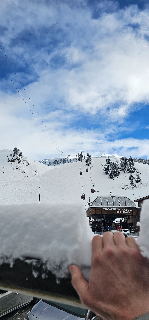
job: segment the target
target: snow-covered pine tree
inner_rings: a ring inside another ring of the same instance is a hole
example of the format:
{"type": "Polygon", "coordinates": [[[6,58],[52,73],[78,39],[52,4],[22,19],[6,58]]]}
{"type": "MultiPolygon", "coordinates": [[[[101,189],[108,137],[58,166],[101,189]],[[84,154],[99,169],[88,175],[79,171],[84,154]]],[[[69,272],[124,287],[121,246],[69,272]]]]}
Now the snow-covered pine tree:
{"type": "Polygon", "coordinates": [[[126,172],[127,167],[127,163],[128,161],[126,157],[121,157],[120,160],[120,170],[126,172]]]}
{"type": "Polygon", "coordinates": [[[88,152],[87,154],[87,157],[85,161],[87,163],[85,164],[89,166],[90,164],[91,166],[91,156],[88,152]]]}
{"type": "Polygon", "coordinates": [[[141,182],[141,178],[140,178],[139,174],[137,174],[135,180],[136,184],[137,183],[141,182]]]}
{"type": "Polygon", "coordinates": [[[106,164],[105,164],[103,169],[105,172],[106,175],[107,173],[112,180],[113,178],[119,176],[120,172],[118,164],[114,162],[110,162],[112,161],[108,158],[107,160],[106,158],[106,164]]]}
{"type": "Polygon", "coordinates": [[[127,162],[127,172],[132,173],[133,173],[137,170],[136,169],[134,166],[134,162],[131,156],[130,156],[127,162]]]}

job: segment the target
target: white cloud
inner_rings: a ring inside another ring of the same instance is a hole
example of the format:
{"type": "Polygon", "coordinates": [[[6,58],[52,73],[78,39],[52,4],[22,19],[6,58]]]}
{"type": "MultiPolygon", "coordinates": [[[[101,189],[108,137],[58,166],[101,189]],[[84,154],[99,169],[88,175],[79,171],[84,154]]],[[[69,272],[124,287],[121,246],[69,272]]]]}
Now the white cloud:
{"type": "MultiPolygon", "coordinates": [[[[76,42],[76,36],[72,37],[72,41],[75,41],[75,47],[71,46],[60,51],[66,58],[70,68],[65,65],[55,71],[49,67],[44,73],[40,71],[40,79],[35,89],[43,92],[41,97],[43,100],[43,94],[45,101],[50,99],[59,101],[63,99],[67,108],[81,109],[84,112],[96,113],[99,109],[106,113],[107,108],[118,108],[117,113],[121,118],[125,118],[134,108],[134,104],[148,102],[149,98],[148,85],[149,87],[149,43],[144,37],[145,29],[144,25],[146,20],[146,30],[148,27],[148,11],[146,10],[142,19],[140,18],[141,12],[135,8],[126,10],[116,14],[105,15],[97,21],[93,22],[88,15],[84,18],[82,29],[86,29],[82,45],[80,35],[76,42]],[[140,25],[139,35],[130,27],[125,26],[133,22],[139,21],[140,25]],[[89,49],[85,50],[83,46],[90,42],[89,49]],[[71,65],[78,63],[79,65],[72,69],[71,65]],[[135,19],[132,17],[133,9],[135,13],[135,19]],[[125,106],[127,103],[127,113],[125,106]],[[88,39],[87,36],[93,37],[88,39]]],[[[73,12],[69,8],[69,12],[77,31],[80,25],[76,27],[76,23],[80,22],[78,17],[72,17],[73,12]]],[[[66,26],[63,24],[64,30],[66,26]]],[[[112,115],[112,111],[108,116],[112,115]]]]}
{"type": "MultiPolygon", "coordinates": [[[[101,14],[98,19],[93,19],[90,10],[84,5],[69,6],[68,1],[62,2],[49,2],[48,6],[45,1],[33,2],[27,1],[8,0],[2,2],[0,15],[1,25],[7,28],[1,39],[4,49],[9,59],[20,67],[29,66],[32,71],[28,72],[24,70],[16,76],[27,84],[20,91],[21,97],[16,95],[9,90],[0,94],[4,101],[0,105],[2,112],[1,122],[2,148],[12,148],[17,145],[26,155],[38,157],[42,154],[55,155],[55,146],[50,144],[45,131],[49,132],[57,145],[62,146],[65,153],[76,153],[80,148],[95,154],[112,153],[116,150],[127,155],[132,147],[133,154],[148,155],[147,141],[131,139],[118,140],[114,142],[106,140],[107,131],[113,130],[113,123],[123,124],[126,130],[125,120],[129,118],[130,113],[140,107],[140,103],[149,103],[149,43],[147,39],[149,32],[148,9],[141,11],[135,6],[128,7],[124,10],[119,10],[101,14]],[[72,128],[72,121],[80,113],[81,117],[90,113],[93,120],[100,112],[100,120],[108,118],[109,124],[108,128],[100,134],[93,130],[89,130],[87,126],[81,129],[72,128]],[[51,61],[57,56],[64,58],[64,62],[54,68],[51,61]],[[23,36],[28,30],[32,33],[34,41],[25,42],[23,36]],[[52,31],[56,36],[60,33],[58,45],[48,42],[52,37],[52,31]],[[42,118],[46,124],[46,128],[38,126],[42,118]],[[24,98],[28,103],[30,112],[24,104],[24,98]],[[55,33],[50,27],[57,28],[55,33]],[[136,28],[132,28],[132,24],[136,24],[136,28]],[[31,97],[32,103],[28,102],[31,97]],[[20,35],[22,31],[22,39],[20,35]]],[[[15,70],[13,66],[12,76],[16,82],[14,75],[15,70]]],[[[115,132],[120,130],[119,126],[115,126],[115,132]]],[[[6,80],[1,83],[5,87],[6,80]]]]}
{"type": "MultiPolygon", "coordinates": [[[[140,157],[145,156],[149,157],[149,140],[130,139],[118,139],[113,141],[109,141],[108,137],[110,133],[110,129],[107,128],[106,134],[97,130],[80,129],[70,128],[69,123],[72,119],[59,111],[50,113],[48,121],[42,123],[40,117],[27,118],[19,116],[16,114],[6,113],[7,107],[1,116],[0,130],[1,142],[1,149],[12,149],[17,146],[23,153],[26,156],[33,159],[40,160],[47,157],[58,157],[62,155],[61,150],[66,157],[68,154],[75,155],[80,151],[89,152],[93,155],[100,155],[104,153],[108,153],[112,154],[116,153],[120,155],[127,156],[140,157]],[[68,125],[64,126],[65,121],[68,122],[68,125]]],[[[115,134],[117,128],[113,128],[113,133],[110,134],[115,134]]],[[[48,119],[43,117],[44,121],[48,119]]],[[[24,109],[24,115],[26,114],[24,109]]]]}
{"type": "MultiPolygon", "coordinates": [[[[109,150],[107,151],[112,154],[116,152],[119,155],[129,157],[130,155],[133,157],[149,157],[149,140],[147,139],[143,139],[145,140],[129,138],[127,139],[123,139],[112,141],[106,141],[105,146],[105,150],[109,150]]],[[[106,151],[105,152],[106,154],[106,151]]]]}
{"type": "MultiPolygon", "coordinates": [[[[149,99],[148,87],[149,83],[149,65],[148,61],[149,53],[149,43],[144,37],[148,32],[148,10],[140,11],[134,6],[112,13],[102,15],[98,20],[93,20],[89,10],[80,7],[70,8],[65,2],[58,5],[52,3],[48,6],[41,2],[35,3],[31,3],[22,1],[21,3],[7,1],[3,6],[1,16],[2,20],[1,24],[6,24],[6,19],[9,31],[3,39],[6,48],[10,50],[9,45],[9,41],[16,38],[21,31],[29,29],[37,35],[40,43],[40,31],[42,27],[48,28],[56,23],[64,32],[64,38],[67,37],[71,44],[66,47],[64,42],[58,50],[55,48],[49,56],[49,62],[53,55],[58,53],[63,55],[67,59],[67,64],[56,70],[46,67],[45,73],[39,69],[39,65],[45,60],[47,61],[47,55],[46,50],[40,49],[33,50],[31,54],[27,53],[21,41],[15,49],[12,49],[12,56],[22,53],[26,59],[32,61],[35,69],[39,74],[40,80],[36,85],[36,89],[43,92],[41,99],[57,99],[63,99],[68,107],[81,109],[88,112],[95,113],[101,109],[106,111],[107,107],[113,109],[114,104],[119,103],[117,112],[121,118],[125,117],[126,113],[122,111],[123,105],[130,105],[129,111],[133,110],[133,104],[137,102],[147,102],[149,99]],[[130,25],[136,23],[140,26],[137,32],[130,25]],[[75,63],[79,63],[78,67],[72,68],[75,63]],[[24,12],[26,12],[25,16],[24,20],[24,12]]],[[[44,37],[48,42],[50,35],[44,37]]]]}

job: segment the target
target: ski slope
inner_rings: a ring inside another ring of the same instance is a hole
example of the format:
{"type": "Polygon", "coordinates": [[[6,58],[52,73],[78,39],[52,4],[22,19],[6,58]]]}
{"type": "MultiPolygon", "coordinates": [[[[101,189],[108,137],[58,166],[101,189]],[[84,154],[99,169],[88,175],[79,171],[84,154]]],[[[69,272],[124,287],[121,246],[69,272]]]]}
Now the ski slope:
{"type": "MultiPolygon", "coordinates": [[[[111,179],[104,173],[103,168],[106,162],[106,156],[97,157],[92,159],[91,167],[86,165],[85,160],[72,163],[68,163],[50,167],[36,161],[23,157],[23,161],[20,163],[12,163],[8,162],[8,158],[12,151],[8,150],[2,150],[0,153],[0,204],[12,204],[35,203],[39,203],[39,193],[41,203],[76,203],[80,202],[81,196],[84,192],[85,196],[85,200],[82,200],[85,209],[88,207],[89,197],[91,202],[98,196],[107,196],[111,195],[120,196],[126,196],[132,200],[149,195],[149,165],[135,162],[135,166],[139,173],[142,181],[133,188],[130,184],[129,177],[129,173],[121,172],[119,176],[113,179],[111,179]],[[92,194],[91,192],[92,187],[96,191],[92,194]],[[29,166],[25,164],[29,162],[29,166]],[[85,172],[87,168],[89,172],[85,172]],[[81,171],[83,175],[79,175],[81,171]]],[[[110,157],[111,161],[115,161],[119,162],[120,158],[115,155],[110,157]]]]}

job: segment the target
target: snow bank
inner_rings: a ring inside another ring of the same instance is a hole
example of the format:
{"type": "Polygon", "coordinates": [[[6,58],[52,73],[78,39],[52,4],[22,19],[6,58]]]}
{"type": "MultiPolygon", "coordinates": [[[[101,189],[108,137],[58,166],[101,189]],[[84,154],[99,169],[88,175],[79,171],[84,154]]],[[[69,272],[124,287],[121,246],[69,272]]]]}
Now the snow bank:
{"type": "Polygon", "coordinates": [[[140,224],[140,231],[139,236],[137,240],[137,244],[139,245],[142,255],[148,258],[149,258],[149,200],[144,200],[143,203],[141,211],[140,224]]]}
{"type": "Polygon", "coordinates": [[[0,264],[7,261],[13,264],[14,259],[28,257],[35,258],[39,258],[46,264],[47,269],[51,271],[59,278],[67,276],[68,272],[68,268],[70,264],[75,264],[80,267],[86,278],[88,278],[91,264],[91,242],[93,235],[88,222],[83,204],[66,204],[62,203],[56,204],[39,204],[7,205],[0,205],[0,244],[0,264]]]}

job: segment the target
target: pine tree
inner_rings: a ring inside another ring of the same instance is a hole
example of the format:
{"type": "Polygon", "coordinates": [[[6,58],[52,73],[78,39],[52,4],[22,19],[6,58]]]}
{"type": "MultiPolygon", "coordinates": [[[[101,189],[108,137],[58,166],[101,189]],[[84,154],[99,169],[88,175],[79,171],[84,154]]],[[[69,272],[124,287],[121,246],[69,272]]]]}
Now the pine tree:
{"type": "Polygon", "coordinates": [[[107,160],[106,158],[106,164],[105,164],[103,169],[105,172],[106,175],[107,173],[112,180],[113,178],[119,176],[120,172],[119,167],[117,163],[111,162],[112,161],[108,158],[107,160]]]}
{"type": "Polygon", "coordinates": [[[120,160],[120,170],[125,172],[127,167],[127,163],[128,161],[126,157],[122,157],[120,160]]]}
{"type": "Polygon", "coordinates": [[[20,151],[19,149],[15,147],[13,150],[13,156],[17,155],[21,152],[20,151]]]}
{"type": "Polygon", "coordinates": [[[141,182],[141,178],[140,177],[138,173],[135,179],[136,184],[137,183],[141,182]]]}
{"type": "Polygon", "coordinates": [[[87,163],[85,164],[89,166],[90,164],[91,166],[91,156],[88,152],[87,154],[87,157],[85,161],[87,163]]]}

